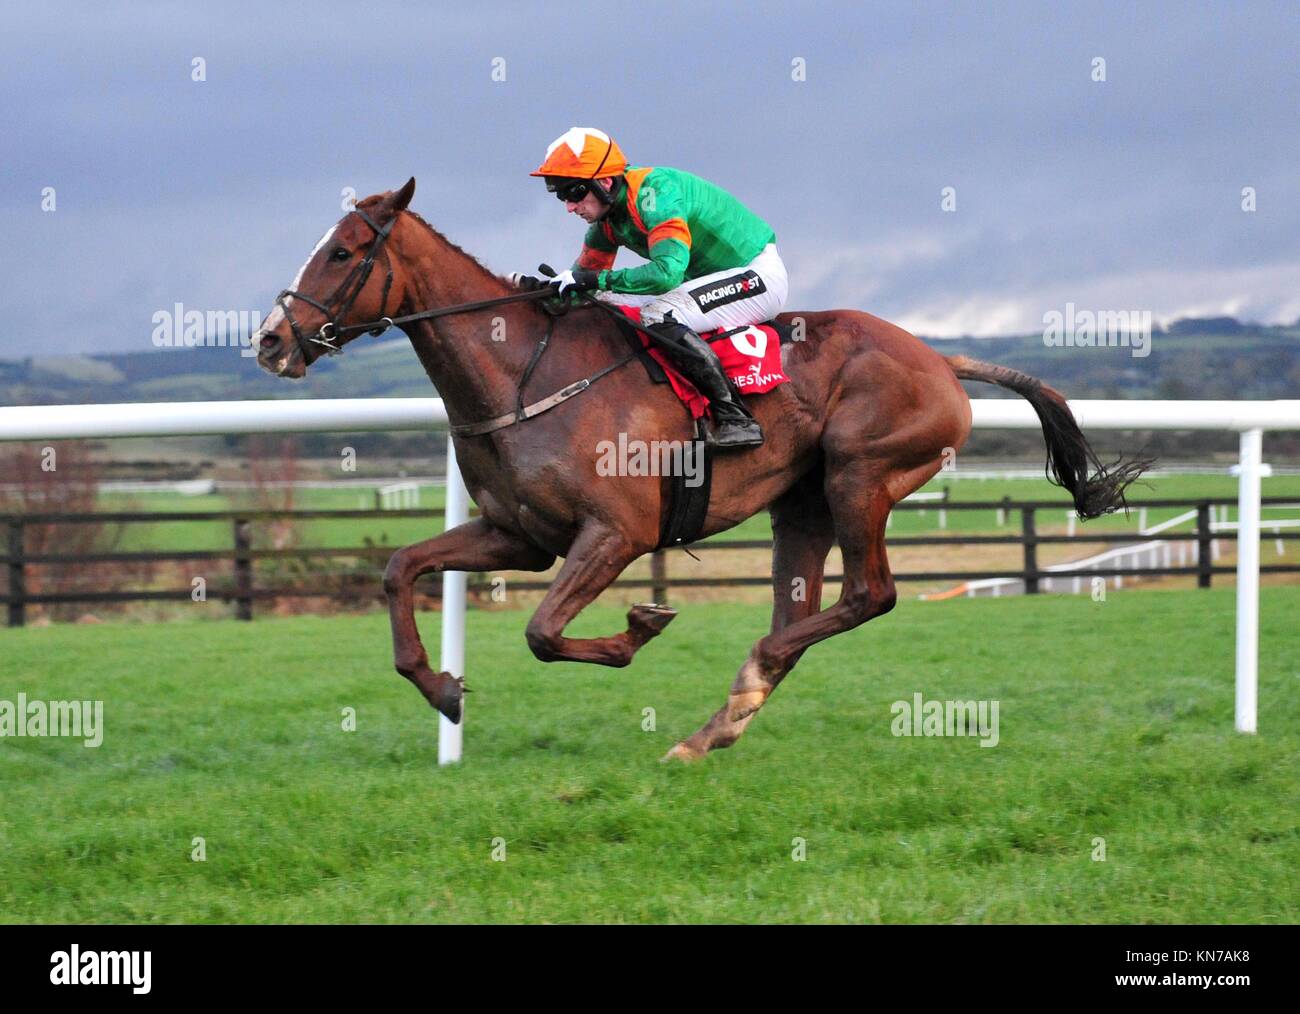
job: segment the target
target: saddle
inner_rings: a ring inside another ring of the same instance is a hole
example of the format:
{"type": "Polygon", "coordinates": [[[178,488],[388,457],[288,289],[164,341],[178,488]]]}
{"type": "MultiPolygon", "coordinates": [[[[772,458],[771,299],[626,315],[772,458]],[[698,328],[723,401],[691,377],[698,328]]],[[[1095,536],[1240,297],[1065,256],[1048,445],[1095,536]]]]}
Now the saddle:
{"type": "MultiPolygon", "coordinates": [[[[724,371],[740,394],[763,394],[789,381],[782,368],[780,347],[793,341],[794,330],[791,325],[768,321],[761,324],[732,328],[720,328],[700,334],[717,355],[724,371]]],[[[679,400],[687,407],[694,421],[706,415],[709,402],[658,348],[654,347],[645,333],[620,320],[620,328],[654,383],[669,383],[679,400]]],[[[640,322],[640,307],[618,306],[627,320],[640,322]]]]}
{"type": "MultiPolygon", "coordinates": [[[[690,413],[694,428],[697,453],[702,461],[702,480],[691,486],[683,474],[672,476],[669,506],[662,519],[659,548],[686,545],[696,540],[703,529],[711,492],[712,454],[705,437],[704,420],[709,402],[660,350],[652,345],[648,336],[627,322],[640,320],[640,307],[618,306],[624,315],[619,321],[621,331],[653,383],[669,383],[674,393],[690,413]]],[[[789,380],[782,368],[780,347],[793,341],[793,326],[769,321],[761,324],[734,328],[721,328],[700,334],[718,356],[724,371],[740,394],[764,394],[789,380]]]]}

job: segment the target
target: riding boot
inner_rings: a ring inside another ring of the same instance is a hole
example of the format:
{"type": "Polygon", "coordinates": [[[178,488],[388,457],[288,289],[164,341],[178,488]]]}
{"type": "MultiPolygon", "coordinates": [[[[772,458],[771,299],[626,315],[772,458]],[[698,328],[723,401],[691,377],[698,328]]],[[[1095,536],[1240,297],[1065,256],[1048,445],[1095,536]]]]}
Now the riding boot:
{"type": "Polygon", "coordinates": [[[739,448],[762,445],[763,431],[733,390],[709,344],[694,331],[675,320],[670,312],[662,323],[646,325],[657,345],[666,352],[691,383],[709,399],[713,422],[712,444],[720,448],[739,448]]]}

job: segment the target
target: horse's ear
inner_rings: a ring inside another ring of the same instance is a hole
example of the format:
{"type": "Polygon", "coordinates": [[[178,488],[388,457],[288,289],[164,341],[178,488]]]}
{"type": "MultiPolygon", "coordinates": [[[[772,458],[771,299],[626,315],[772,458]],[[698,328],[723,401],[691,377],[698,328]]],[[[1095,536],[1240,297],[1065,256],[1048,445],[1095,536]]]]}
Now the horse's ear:
{"type": "Polygon", "coordinates": [[[394,214],[406,210],[415,191],[415,180],[412,176],[401,188],[392,195],[391,202],[391,207],[394,214]]]}

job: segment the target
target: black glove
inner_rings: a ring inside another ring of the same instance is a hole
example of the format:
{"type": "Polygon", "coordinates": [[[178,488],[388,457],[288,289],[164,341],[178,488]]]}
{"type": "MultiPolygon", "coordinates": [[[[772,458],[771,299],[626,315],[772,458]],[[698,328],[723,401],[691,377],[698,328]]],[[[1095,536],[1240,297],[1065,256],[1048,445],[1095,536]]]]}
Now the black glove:
{"type": "Polygon", "coordinates": [[[565,295],[573,291],[587,291],[597,289],[599,272],[587,268],[575,267],[556,276],[549,280],[549,284],[556,288],[559,294],[565,295]]]}

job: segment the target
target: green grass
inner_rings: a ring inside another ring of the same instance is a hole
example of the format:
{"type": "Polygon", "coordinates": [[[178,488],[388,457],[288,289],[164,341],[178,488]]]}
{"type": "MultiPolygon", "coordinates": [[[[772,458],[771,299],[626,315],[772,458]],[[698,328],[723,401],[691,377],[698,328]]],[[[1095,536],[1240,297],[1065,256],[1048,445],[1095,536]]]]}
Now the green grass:
{"type": "MultiPolygon", "coordinates": [[[[396,511],[391,518],[300,521],[302,546],[338,548],[362,546],[367,540],[396,547],[428,538],[442,531],[442,518],[406,518],[396,511]]],[[[1059,500],[1061,511],[1041,511],[1036,521],[1039,532],[1064,531],[1069,499],[1063,491],[1042,479],[964,479],[941,474],[923,488],[935,492],[949,485],[953,500],[1059,500]]],[[[149,525],[125,524],[119,548],[125,551],[224,549],[234,544],[229,522],[161,522],[149,525]]],[[[1132,499],[1236,497],[1237,479],[1226,476],[1174,476],[1153,478],[1132,489],[1132,499]]],[[[234,510],[237,505],[226,495],[187,497],[174,494],[132,494],[128,496],[104,495],[99,509],[154,512],[234,510]]],[[[374,505],[372,489],[304,489],[295,493],[295,508],[321,510],[368,509],[374,505]]],[[[938,509],[928,508],[923,512],[902,509],[893,514],[890,535],[938,534],[938,509]]],[[[947,533],[997,532],[996,510],[948,511],[947,533]]],[[[719,540],[754,540],[771,538],[769,516],[764,512],[717,536],[719,540]]],[[[1139,518],[1136,512],[1105,517],[1078,526],[1079,535],[1136,530],[1139,518]]],[[[1264,478],[1262,487],[1264,496],[1294,496],[1300,502],[1300,475],[1264,478]]],[[[420,508],[441,510],[446,501],[442,488],[422,488],[420,508]]],[[[1152,508],[1147,517],[1150,526],[1184,512],[1176,508],[1152,508]]],[[[1295,517],[1299,512],[1293,508],[1265,508],[1263,517],[1295,517]]],[[[1013,511],[1006,520],[1011,530],[1019,530],[1020,516],[1013,511]]],[[[1229,520],[1236,520],[1236,507],[1229,508],[1229,520]]]]}
{"type": "MultiPolygon", "coordinates": [[[[302,546],[336,548],[363,546],[366,539],[396,547],[428,538],[442,531],[442,518],[410,518],[397,510],[381,519],[321,519],[298,521],[302,546]]],[[[230,548],[233,544],[232,524],[228,521],[171,521],[123,525],[119,548],[124,551],[176,551],[230,548]]],[[[167,493],[100,496],[99,511],[138,511],[143,513],[232,511],[246,505],[226,494],[191,496],[167,493]]],[[[303,489],[295,491],[293,507],[299,510],[367,510],[375,508],[374,488],[303,489]]],[[[444,489],[424,486],[420,491],[420,509],[442,510],[445,505],[444,489]]]]}
{"type": "MultiPolygon", "coordinates": [[[[0,699],[103,699],[107,732],[98,750],[67,739],[0,739],[0,922],[562,921],[603,922],[1295,922],[1300,864],[1300,643],[1294,627],[1300,589],[1266,589],[1263,599],[1259,736],[1233,733],[1233,592],[1120,592],[1101,604],[1082,596],[906,603],[889,616],[811,650],[736,746],[691,766],[661,766],[656,759],[718,707],[750,641],[767,629],[761,608],[693,605],[626,670],[536,663],[523,645],[524,612],[471,613],[466,761],[438,769],[434,714],[392,669],[383,615],[155,625],[60,626],[0,632],[0,699]],[[926,698],[999,700],[1000,744],[988,750],[972,739],[892,737],[890,704],[920,691],[926,698]],[[190,861],[193,836],[206,839],[206,862],[190,861]],[[357,709],[357,731],[341,731],[345,707],[357,709]],[[506,840],[506,862],[491,860],[493,838],[506,840]],[[794,838],[806,840],[806,862],[791,861],[794,838]],[[656,709],[657,731],[642,731],[644,708],[656,709]],[[1105,838],[1106,861],[1091,861],[1095,837],[1105,838]]],[[[597,607],[570,628],[580,636],[622,629],[619,611],[597,607]]],[[[436,659],[437,615],[420,617],[436,659]]]]}

